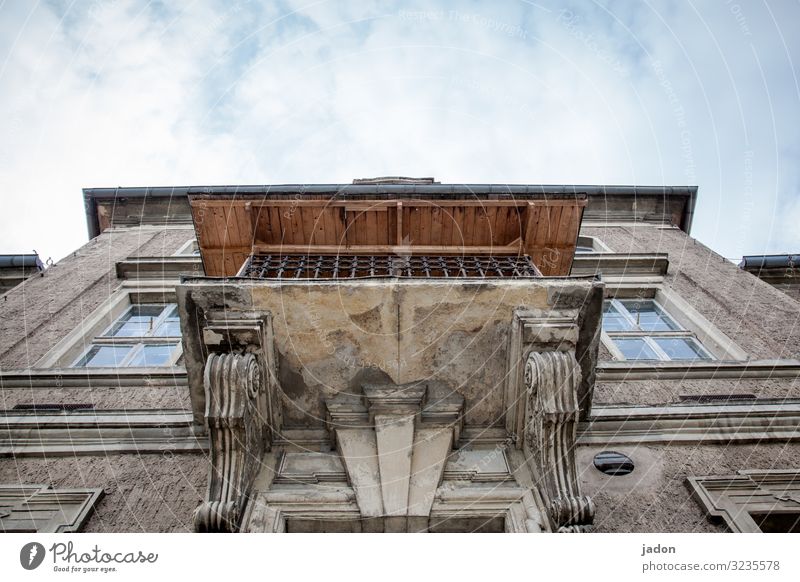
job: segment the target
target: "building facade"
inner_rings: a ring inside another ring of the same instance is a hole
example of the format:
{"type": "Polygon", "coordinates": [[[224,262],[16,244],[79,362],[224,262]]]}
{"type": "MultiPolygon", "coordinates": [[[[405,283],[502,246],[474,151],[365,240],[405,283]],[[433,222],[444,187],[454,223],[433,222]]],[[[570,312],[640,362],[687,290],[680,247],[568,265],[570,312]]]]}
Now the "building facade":
{"type": "Polygon", "coordinates": [[[7,293],[0,306],[0,531],[503,532],[635,532],[798,531],[800,516],[800,302],[731,263],[690,237],[696,187],[449,185],[426,179],[389,178],[348,184],[241,187],[85,189],[90,241],[72,255],[7,293]]]}

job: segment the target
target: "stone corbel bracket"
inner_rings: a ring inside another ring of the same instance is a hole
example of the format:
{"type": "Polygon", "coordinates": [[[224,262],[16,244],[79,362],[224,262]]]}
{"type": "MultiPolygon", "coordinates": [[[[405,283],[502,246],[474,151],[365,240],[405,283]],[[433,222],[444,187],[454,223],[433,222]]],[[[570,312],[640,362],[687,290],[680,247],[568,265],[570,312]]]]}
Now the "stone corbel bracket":
{"type": "Polygon", "coordinates": [[[536,351],[531,351],[526,358],[524,377],[526,392],[523,451],[531,468],[537,488],[543,500],[554,532],[581,532],[590,530],[595,510],[592,500],[581,495],[578,482],[575,455],[578,419],[580,415],[579,394],[581,371],[575,356],[575,347],[578,337],[578,329],[573,321],[566,319],[544,319],[527,321],[539,339],[536,351]]]}
{"type": "Polygon", "coordinates": [[[229,310],[211,310],[206,313],[206,321],[202,331],[203,344],[209,353],[252,353],[259,363],[266,388],[266,418],[271,435],[270,441],[277,437],[282,423],[282,416],[280,400],[281,389],[278,377],[278,368],[271,313],[267,312],[234,311],[229,310]]]}
{"type": "Polygon", "coordinates": [[[211,464],[205,501],[194,512],[194,526],[197,531],[235,532],[239,530],[255,478],[261,468],[262,461],[280,427],[279,390],[270,315],[226,312],[217,318],[213,312],[208,314],[203,332],[203,341],[209,352],[204,368],[203,382],[205,397],[205,422],[209,433],[211,464]]]}
{"type": "Polygon", "coordinates": [[[589,420],[601,329],[602,301],[602,287],[595,287],[579,304],[579,309],[544,311],[521,308],[516,310],[513,316],[509,332],[507,351],[507,371],[504,383],[506,419],[506,431],[516,439],[516,447],[521,450],[527,403],[527,390],[524,377],[524,371],[530,352],[555,351],[571,351],[579,364],[579,377],[577,395],[581,421],[589,420]]]}

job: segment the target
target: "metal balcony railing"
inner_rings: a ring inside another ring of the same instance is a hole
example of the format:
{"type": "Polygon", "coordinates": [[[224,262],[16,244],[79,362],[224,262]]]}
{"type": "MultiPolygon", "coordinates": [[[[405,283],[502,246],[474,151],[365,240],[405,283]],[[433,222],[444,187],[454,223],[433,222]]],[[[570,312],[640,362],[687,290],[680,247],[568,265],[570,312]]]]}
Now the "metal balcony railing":
{"type": "Polygon", "coordinates": [[[411,255],[407,256],[391,255],[276,255],[254,254],[249,257],[240,272],[240,276],[257,279],[351,279],[374,278],[477,278],[481,279],[496,278],[513,279],[542,277],[541,273],[527,255],[515,256],[431,256],[411,255]]]}

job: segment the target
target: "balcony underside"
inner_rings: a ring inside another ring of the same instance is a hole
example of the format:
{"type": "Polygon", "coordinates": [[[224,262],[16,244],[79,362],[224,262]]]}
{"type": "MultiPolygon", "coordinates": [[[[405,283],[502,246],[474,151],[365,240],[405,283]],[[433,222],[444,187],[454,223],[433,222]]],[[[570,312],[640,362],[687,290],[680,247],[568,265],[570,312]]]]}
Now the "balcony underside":
{"type": "Polygon", "coordinates": [[[570,270],[586,200],[585,193],[559,197],[528,195],[524,197],[501,196],[433,198],[397,196],[355,197],[333,192],[330,196],[241,195],[190,194],[190,203],[205,272],[209,276],[233,276],[239,273],[249,255],[316,256],[320,255],[427,256],[496,257],[527,256],[544,276],[565,276],[570,270]]]}

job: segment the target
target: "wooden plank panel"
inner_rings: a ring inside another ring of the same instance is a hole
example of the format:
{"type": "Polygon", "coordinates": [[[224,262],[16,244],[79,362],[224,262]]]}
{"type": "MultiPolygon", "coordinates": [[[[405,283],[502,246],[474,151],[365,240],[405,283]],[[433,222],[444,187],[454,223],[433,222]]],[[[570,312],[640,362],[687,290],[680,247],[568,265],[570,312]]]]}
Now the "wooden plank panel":
{"type": "Polygon", "coordinates": [[[431,221],[430,244],[437,245],[443,245],[443,209],[437,205],[431,208],[431,221]]]}
{"type": "Polygon", "coordinates": [[[336,210],[335,209],[327,207],[321,210],[320,218],[322,223],[322,229],[321,234],[318,232],[317,244],[332,245],[339,244],[336,237],[335,214],[336,210]]]}
{"type": "Polygon", "coordinates": [[[411,244],[430,253],[453,254],[469,251],[479,254],[495,251],[510,254],[509,245],[522,235],[524,250],[538,261],[537,266],[547,275],[566,275],[569,270],[585,201],[521,200],[508,201],[450,200],[446,201],[414,200],[313,200],[309,198],[299,201],[286,198],[270,201],[225,199],[192,203],[192,211],[204,263],[212,275],[229,274],[241,257],[223,258],[211,252],[215,249],[223,249],[227,252],[255,243],[259,245],[284,245],[304,248],[302,252],[315,252],[308,245],[337,249],[347,226],[346,244],[374,254],[397,251],[397,244],[411,244]],[[348,225],[342,221],[346,214],[348,225]]]}
{"type": "Polygon", "coordinates": [[[220,248],[224,248],[229,245],[228,242],[227,222],[224,208],[219,207],[211,208],[213,215],[213,224],[217,231],[217,236],[220,248]]]}
{"type": "Polygon", "coordinates": [[[476,207],[476,238],[473,244],[480,245],[490,245],[492,241],[491,235],[492,229],[492,223],[493,215],[490,208],[484,207],[476,207]]]}
{"type": "Polygon", "coordinates": [[[489,236],[492,245],[502,245],[504,232],[505,231],[504,224],[508,214],[508,209],[494,207],[488,209],[489,219],[489,236]]]}
{"type": "MultiPolygon", "coordinates": [[[[389,253],[394,254],[410,251],[408,246],[384,245],[353,245],[346,248],[337,245],[323,246],[314,246],[312,250],[306,245],[255,245],[252,250],[257,253],[268,254],[319,254],[324,255],[347,254],[382,254],[389,253]]],[[[414,245],[410,249],[411,254],[452,255],[464,254],[469,255],[514,255],[518,253],[519,249],[518,245],[500,246],[462,246],[452,245],[442,246],[414,245]]]]}
{"type": "Polygon", "coordinates": [[[257,207],[252,210],[254,217],[254,243],[267,244],[274,244],[280,241],[275,237],[269,215],[269,209],[264,207],[257,207]]]}
{"type": "Polygon", "coordinates": [[[450,244],[454,225],[453,223],[452,210],[454,209],[447,207],[440,207],[441,232],[438,239],[438,244],[445,245],[450,244]]]}
{"type": "Polygon", "coordinates": [[[473,206],[468,206],[464,208],[464,216],[461,224],[462,234],[464,241],[464,245],[475,246],[475,220],[476,208],[473,206]]]}
{"type": "Polygon", "coordinates": [[[310,224],[308,225],[310,236],[309,244],[326,244],[326,238],[325,219],[324,217],[325,209],[321,207],[310,207],[307,211],[310,216],[306,215],[306,219],[310,219],[310,224]]]}
{"type": "Polygon", "coordinates": [[[254,241],[255,225],[254,226],[255,217],[254,210],[251,204],[247,203],[242,207],[238,208],[238,212],[239,230],[240,234],[244,239],[248,245],[252,245],[254,241]]]}
{"type": "MultiPolygon", "coordinates": [[[[240,230],[240,219],[237,207],[229,207],[223,210],[225,214],[225,226],[227,234],[228,247],[238,247],[253,243],[251,239],[248,243],[246,236],[243,236],[240,230]]],[[[243,210],[243,206],[238,208],[243,210]]]]}
{"type": "Polygon", "coordinates": [[[355,213],[354,225],[357,244],[362,245],[366,245],[368,240],[367,233],[368,228],[367,221],[367,212],[360,210],[355,213]]]}
{"type": "Polygon", "coordinates": [[[281,228],[282,236],[281,240],[283,244],[295,244],[292,223],[292,218],[293,214],[290,209],[276,208],[279,222],[281,228]]]}
{"type": "Polygon", "coordinates": [[[210,214],[208,209],[200,208],[193,208],[193,220],[197,235],[198,243],[201,249],[217,246],[214,236],[216,231],[210,228],[208,222],[214,218],[210,214]]]}
{"type": "Polygon", "coordinates": [[[295,207],[287,209],[290,217],[288,222],[289,224],[289,230],[286,237],[290,242],[290,244],[304,244],[307,242],[303,230],[303,219],[301,214],[302,210],[300,207],[295,207]]]}
{"type": "Polygon", "coordinates": [[[568,208],[564,207],[561,214],[560,223],[555,244],[559,246],[574,246],[576,242],[579,228],[581,208],[577,207],[568,208]]]}
{"type": "Polygon", "coordinates": [[[427,206],[419,209],[420,214],[419,218],[420,224],[419,235],[419,239],[416,244],[429,246],[431,242],[432,214],[433,206],[427,206]]]}
{"type": "Polygon", "coordinates": [[[343,209],[345,222],[344,238],[345,246],[357,245],[356,235],[355,220],[357,213],[343,209]]]}
{"type": "Polygon", "coordinates": [[[385,212],[376,212],[377,228],[377,243],[385,245],[391,244],[389,237],[389,233],[394,231],[390,231],[390,217],[393,213],[383,211],[385,212]]]}
{"type": "Polygon", "coordinates": [[[399,245],[403,244],[405,234],[404,229],[404,221],[403,223],[404,213],[403,206],[402,202],[399,202],[396,207],[395,214],[396,230],[397,234],[396,239],[396,244],[399,245]]]}
{"type": "Polygon", "coordinates": [[[404,211],[408,214],[404,218],[404,223],[407,224],[406,229],[408,237],[408,244],[412,245],[420,245],[419,241],[421,240],[420,233],[420,217],[421,207],[412,207],[406,208],[404,203],[404,211]]]}
{"type": "Polygon", "coordinates": [[[235,275],[237,270],[237,266],[234,260],[233,253],[227,252],[223,254],[223,271],[221,276],[230,276],[235,275]]]}
{"type": "Polygon", "coordinates": [[[311,244],[311,242],[314,238],[316,221],[314,216],[319,214],[319,206],[308,206],[301,208],[297,208],[300,213],[301,224],[303,231],[303,241],[307,244],[311,244]]]}
{"type": "Polygon", "coordinates": [[[535,241],[536,226],[541,209],[531,204],[526,207],[526,208],[523,214],[523,239],[526,252],[532,256],[533,249],[535,241]]]}
{"type": "MultiPolygon", "coordinates": [[[[378,217],[376,216],[380,213],[373,210],[369,210],[364,213],[365,223],[365,244],[379,244],[378,235],[378,217]]],[[[381,212],[380,214],[386,214],[381,212]]]]}
{"type": "Polygon", "coordinates": [[[524,213],[520,208],[508,208],[506,219],[502,222],[499,228],[501,232],[501,244],[507,243],[517,239],[524,237],[524,232],[522,232],[521,225],[522,224],[521,217],[524,213]]]}
{"type": "MultiPolygon", "coordinates": [[[[559,250],[554,246],[553,241],[558,231],[562,207],[551,207],[543,209],[539,223],[543,233],[543,237],[541,241],[537,246],[543,253],[542,264],[539,269],[545,274],[552,276],[558,272],[558,267],[561,259],[559,250]],[[544,219],[544,224],[542,224],[542,219],[544,219]]],[[[540,240],[537,234],[537,240],[540,240]]]]}
{"type": "Polygon", "coordinates": [[[451,245],[461,246],[466,244],[464,229],[464,223],[465,209],[462,207],[455,207],[452,209],[453,219],[453,226],[449,243],[451,245]]]}
{"type": "Polygon", "coordinates": [[[285,242],[286,238],[286,231],[282,216],[281,217],[282,211],[278,208],[271,208],[270,211],[271,221],[276,235],[278,235],[278,242],[285,242]]]}
{"type": "Polygon", "coordinates": [[[336,240],[335,244],[338,246],[346,246],[346,238],[345,229],[346,225],[345,220],[345,216],[346,210],[342,207],[338,208],[332,208],[334,220],[336,240]]]}

